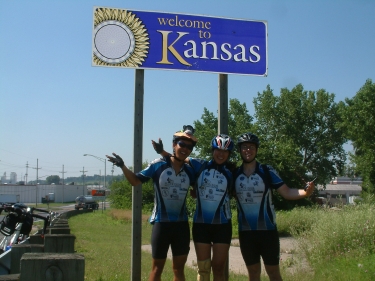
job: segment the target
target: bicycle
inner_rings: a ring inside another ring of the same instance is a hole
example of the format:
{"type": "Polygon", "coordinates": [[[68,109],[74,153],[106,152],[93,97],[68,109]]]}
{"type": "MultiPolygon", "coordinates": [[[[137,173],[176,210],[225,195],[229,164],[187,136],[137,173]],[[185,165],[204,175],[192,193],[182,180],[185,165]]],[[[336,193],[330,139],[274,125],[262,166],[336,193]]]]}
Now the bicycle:
{"type": "Polygon", "coordinates": [[[50,217],[50,212],[46,210],[32,207],[27,207],[25,204],[19,203],[15,204],[1,204],[0,209],[0,215],[4,211],[8,213],[0,223],[0,232],[5,236],[0,243],[0,254],[10,249],[13,244],[19,244],[26,240],[29,236],[33,226],[34,218],[40,219],[44,221],[44,227],[43,225],[42,235],[46,234],[46,228],[51,224],[50,217]],[[43,212],[48,214],[47,216],[43,216],[38,214],[34,214],[34,210],[35,211],[43,212]]]}

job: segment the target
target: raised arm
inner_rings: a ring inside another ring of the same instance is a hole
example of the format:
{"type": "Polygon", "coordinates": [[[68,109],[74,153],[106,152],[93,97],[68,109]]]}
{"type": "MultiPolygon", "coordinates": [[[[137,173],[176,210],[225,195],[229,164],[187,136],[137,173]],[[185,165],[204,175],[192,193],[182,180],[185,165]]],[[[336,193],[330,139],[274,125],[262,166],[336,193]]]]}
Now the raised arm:
{"type": "Polygon", "coordinates": [[[131,185],[134,186],[140,185],[142,183],[138,178],[134,172],[130,170],[126,167],[124,162],[122,158],[118,155],[114,153],[112,153],[114,157],[106,155],[106,156],[110,162],[119,167],[122,169],[124,175],[131,185]]]}
{"type": "Polygon", "coordinates": [[[159,137],[159,141],[158,143],[153,140],[151,140],[155,151],[159,154],[163,156],[163,157],[167,156],[171,156],[171,154],[165,151],[163,147],[163,143],[161,139],[159,137]]]}
{"type": "Polygon", "coordinates": [[[282,197],[288,200],[296,200],[308,197],[313,193],[315,186],[314,182],[308,182],[305,189],[298,189],[290,188],[285,184],[283,185],[279,188],[277,190],[282,197]]]}

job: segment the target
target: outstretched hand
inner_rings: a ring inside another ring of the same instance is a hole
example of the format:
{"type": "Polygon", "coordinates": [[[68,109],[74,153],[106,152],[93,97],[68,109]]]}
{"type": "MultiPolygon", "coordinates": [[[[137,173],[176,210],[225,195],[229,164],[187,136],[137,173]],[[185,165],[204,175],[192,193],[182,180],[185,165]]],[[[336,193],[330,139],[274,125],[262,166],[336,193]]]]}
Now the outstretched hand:
{"type": "Polygon", "coordinates": [[[109,159],[107,160],[111,162],[115,165],[121,168],[125,166],[125,164],[122,158],[118,155],[114,153],[111,154],[116,157],[112,157],[107,155],[105,156],[109,159]]]}
{"type": "Polygon", "coordinates": [[[162,140],[159,137],[159,142],[157,143],[153,140],[151,140],[155,151],[159,154],[160,154],[164,151],[163,144],[162,140]]]}
{"type": "Polygon", "coordinates": [[[308,197],[312,195],[314,191],[315,187],[315,185],[313,181],[311,182],[309,182],[307,183],[305,188],[304,189],[306,193],[306,197],[308,197]]]}

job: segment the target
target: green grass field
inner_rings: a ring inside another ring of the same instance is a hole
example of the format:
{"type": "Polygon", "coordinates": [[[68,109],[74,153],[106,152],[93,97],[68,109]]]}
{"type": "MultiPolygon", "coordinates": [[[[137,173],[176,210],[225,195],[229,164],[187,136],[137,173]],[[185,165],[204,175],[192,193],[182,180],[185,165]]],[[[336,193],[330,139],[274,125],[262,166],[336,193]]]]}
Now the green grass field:
{"type": "MultiPolygon", "coordinates": [[[[303,208],[295,209],[289,212],[278,212],[277,219],[279,231],[284,234],[290,234],[298,240],[299,246],[292,260],[284,261],[281,265],[283,279],[299,281],[345,280],[375,280],[375,205],[362,204],[364,205],[345,207],[338,211],[319,208],[303,208]],[[291,273],[289,267],[293,266],[295,270],[291,273]]],[[[75,250],[85,255],[85,281],[96,281],[129,280],[131,273],[131,224],[129,211],[121,210],[107,210],[103,212],[87,213],[70,218],[69,223],[72,234],[76,235],[75,250]]],[[[147,280],[151,266],[151,254],[142,251],[142,280],[147,280]]],[[[151,226],[144,217],[142,225],[142,244],[150,244],[151,226]]],[[[163,280],[173,280],[173,274],[171,268],[171,262],[167,261],[163,274],[163,280]]],[[[186,266],[185,272],[187,281],[196,280],[196,271],[186,266]]],[[[229,280],[240,281],[248,280],[247,276],[230,274],[229,280]]],[[[269,280],[264,275],[261,280],[269,280]]],[[[234,219],[234,228],[236,223],[234,219]]]]}

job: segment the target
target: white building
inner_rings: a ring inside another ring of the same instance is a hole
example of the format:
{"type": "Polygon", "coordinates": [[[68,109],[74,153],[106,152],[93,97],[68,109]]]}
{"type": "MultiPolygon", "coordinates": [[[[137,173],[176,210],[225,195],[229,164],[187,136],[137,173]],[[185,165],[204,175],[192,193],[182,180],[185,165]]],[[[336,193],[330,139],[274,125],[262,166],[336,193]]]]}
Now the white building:
{"type": "Polygon", "coordinates": [[[19,202],[26,203],[42,203],[45,197],[51,193],[55,194],[54,195],[54,202],[61,203],[71,202],[75,202],[76,197],[83,195],[88,195],[87,187],[80,185],[24,185],[6,184],[4,185],[0,185],[0,194],[14,194],[19,196],[19,202]]]}
{"type": "Polygon", "coordinates": [[[10,175],[10,179],[9,183],[12,184],[16,184],[17,182],[17,174],[15,172],[11,172],[10,175]]]}
{"type": "Polygon", "coordinates": [[[1,175],[1,182],[2,184],[7,183],[8,183],[6,179],[6,173],[5,171],[2,177],[1,175]]]}
{"type": "Polygon", "coordinates": [[[324,201],[332,205],[339,204],[347,204],[352,203],[354,197],[359,197],[362,191],[362,187],[361,186],[362,182],[362,178],[352,179],[345,177],[339,177],[332,180],[331,184],[327,184],[325,189],[318,187],[319,193],[320,198],[324,201]]]}

